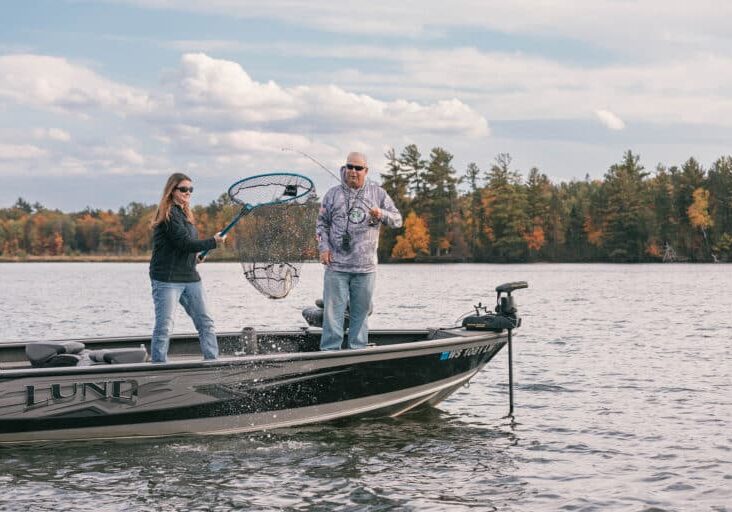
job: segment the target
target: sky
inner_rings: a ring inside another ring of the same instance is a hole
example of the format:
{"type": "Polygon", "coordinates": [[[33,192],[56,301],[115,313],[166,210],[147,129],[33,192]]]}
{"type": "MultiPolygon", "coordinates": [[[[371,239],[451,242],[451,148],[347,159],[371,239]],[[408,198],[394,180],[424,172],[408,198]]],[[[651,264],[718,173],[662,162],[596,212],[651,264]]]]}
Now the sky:
{"type": "Polygon", "coordinates": [[[438,0],[365,1],[279,0],[12,0],[4,2],[0,22],[0,207],[10,207],[19,197],[68,212],[89,208],[117,209],[132,202],[156,204],[168,174],[183,170],[195,184],[194,203],[208,204],[242,177],[274,171],[299,172],[313,178],[321,196],[336,181],[301,152],[337,171],[349,151],[362,151],[369,157],[370,177],[379,182],[386,151],[416,144],[425,156],[437,145],[452,153],[458,176],[471,161],[487,172],[499,153],[510,153],[513,167],[524,175],[534,166],[555,182],[601,177],[631,149],[647,169],[681,164],[693,156],[705,167],[731,152],[732,129],[732,3],[723,1],[546,0],[542,1],[438,0]]]}

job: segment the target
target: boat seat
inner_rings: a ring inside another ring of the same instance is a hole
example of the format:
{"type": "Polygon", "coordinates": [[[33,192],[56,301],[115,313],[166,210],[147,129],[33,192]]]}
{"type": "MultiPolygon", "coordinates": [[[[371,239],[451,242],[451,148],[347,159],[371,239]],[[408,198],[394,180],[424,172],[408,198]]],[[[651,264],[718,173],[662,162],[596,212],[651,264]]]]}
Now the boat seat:
{"type": "MultiPolygon", "coordinates": [[[[324,304],[322,299],[316,299],[314,308],[313,306],[306,307],[302,311],[302,315],[310,327],[322,327],[323,321],[323,312],[324,304]]],[[[347,304],[345,315],[344,324],[344,330],[348,328],[349,322],[349,308],[347,304]]],[[[371,316],[373,309],[373,302],[370,306],[368,315],[371,316]]]]}
{"type": "Polygon", "coordinates": [[[138,348],[104,349],[89,351],[88,355],[91,361],[98,363],[115,364],[125,364],[145,362],[148,354],[144,347],[138,348]]]}
{"type": "Polygon", "coordinates": [[[82,358],[81,353],[85,347],[84,343],[73,341],[56,341],[52,342],[34,342],[26,344],[25,349],[26,355],[33,367],[51,367],[74,366],[78,365],[82,358]]]}

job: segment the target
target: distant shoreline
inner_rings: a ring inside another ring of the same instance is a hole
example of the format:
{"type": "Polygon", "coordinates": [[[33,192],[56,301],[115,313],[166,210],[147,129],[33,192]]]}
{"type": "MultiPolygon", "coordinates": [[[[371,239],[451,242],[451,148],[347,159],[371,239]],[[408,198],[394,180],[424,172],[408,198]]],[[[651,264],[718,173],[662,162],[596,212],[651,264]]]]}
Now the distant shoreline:
{"type": "MultiPolygon", "coordinates": [[[[138,255],[68,255],[54,256],[50,255],[14,257],[0,256],[0,263],[52,263],[56,262],[75,263],[148,263],[150,259],[150,254],[138,255]]],[[[516,262],[481,262],[459,261],[449,259],[441,260],[432,257],[431,259],[415,261],[388,261],[378,262],[382,264],[448,264],[453,265],[479,263],[498,264],[590,264],[708,264],[713,262],[692,262],[688,261],[666,262],[656,261],[634,262],[588,261],[548,261],[516,262]]],[[[226,263],[239,262],[238,258],[216,258],[207,261],[211,263],[226,263]]],[[[314,259],[313,264],[318,262],[314,259]]]]}

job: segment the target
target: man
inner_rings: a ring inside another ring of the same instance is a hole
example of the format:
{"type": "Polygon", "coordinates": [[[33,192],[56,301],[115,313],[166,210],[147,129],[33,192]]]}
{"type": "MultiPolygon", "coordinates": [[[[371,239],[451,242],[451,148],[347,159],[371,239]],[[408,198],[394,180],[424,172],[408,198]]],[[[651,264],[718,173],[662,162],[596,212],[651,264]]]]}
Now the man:
{"type": "Polygon", "coordinates": [[[399,228],[402,224],[402,217],[389,196],[379,185],[367,179],[368,169],[366,155],[351,151],[341,172],[342,184],[330,189],[324,196],[318,217],[316,229],[320,254],[320,261],[325,267],[323,299],[324,303],[323,329],[320,346],[321,350],[339,350],[343,344],[345,312],[349,308],[348,348],[365,348],[368,342],[368,319],[375,282],[380,225],[384,224],[392,228],[399,228]]]}

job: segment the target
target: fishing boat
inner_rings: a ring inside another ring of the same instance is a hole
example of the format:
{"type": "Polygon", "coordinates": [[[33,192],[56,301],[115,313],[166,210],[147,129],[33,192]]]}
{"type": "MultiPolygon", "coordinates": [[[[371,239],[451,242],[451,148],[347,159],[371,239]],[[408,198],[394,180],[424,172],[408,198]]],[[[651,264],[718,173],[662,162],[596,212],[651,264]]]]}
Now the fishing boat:
{"type": "Polygon", "coordinates": [[[511,348],[512,331],[521,325],[512,291],[527,287],[526,281],[498,285],[495,311],[478,303],[474,312],[454,327],[370,331],[368,348],[352,350],[318,351],[323,311],[316,306],[302,311],[309,326],[297,330],[256,332],[248,327],[239,332],[217,334],[222,356],[212,361],[202,361],[197,335],[177,335],[171,339],[168,363],[149,363],[150,337],[133,337],[0,343],[0,443],[25,443],[57,441],[172,436],[198,434],[228,434],[275,429],[351,417],[393,417],[440,403],[476,375],[505,345],[509,345],[509,375],[511,408],[513,412],[511,348]]]}

